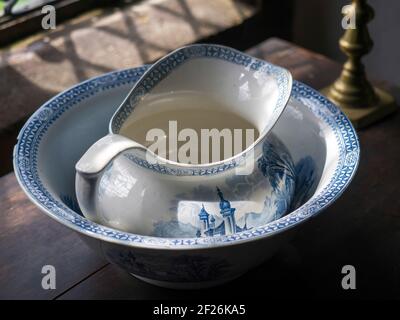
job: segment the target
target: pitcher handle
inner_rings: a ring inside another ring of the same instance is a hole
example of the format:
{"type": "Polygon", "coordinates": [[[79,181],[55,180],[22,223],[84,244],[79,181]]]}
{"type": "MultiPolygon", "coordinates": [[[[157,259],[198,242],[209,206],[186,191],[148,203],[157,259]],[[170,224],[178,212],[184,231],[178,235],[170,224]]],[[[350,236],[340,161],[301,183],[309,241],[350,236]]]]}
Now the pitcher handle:
{"type": "Polygon", "coordinates": [[[98,181],[101,176],[103,171],[114,158],[121,153],[129,149],[138,149],[146,153],[146,148],[140,144],[132,140],[117,134],[109,134],[99,140],[91,146],[76,164],[76,181],[75,185],[77,198],[80,207],[85,216],[91,220],[99,223],[96,213],[96,193],[98,181]]]}
{"type": "Polygon", "coordinates": [[[116,134],[109,134],[99,140],[90,147],[80,159],[76,164],[75,168],[78,173],[87,176],[95,175],[101,172],[118,154],[129,149],[135,148],[140,149],[145,152],[146,148],[140,144],[132,140],[120,135],[116,134]]]}

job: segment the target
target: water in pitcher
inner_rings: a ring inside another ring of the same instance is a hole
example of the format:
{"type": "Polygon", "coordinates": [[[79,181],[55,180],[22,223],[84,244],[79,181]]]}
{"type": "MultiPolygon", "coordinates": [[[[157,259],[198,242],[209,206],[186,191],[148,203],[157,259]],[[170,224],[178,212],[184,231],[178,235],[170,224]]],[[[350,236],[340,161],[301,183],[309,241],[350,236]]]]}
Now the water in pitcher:
{"type": "Polygon", "coordinates": [[[140,102],[136,107],[130,118],[126,121],[119,133],[147,147],[160,156],[169,160],[185,163],[198,164],[220,161],[233,156],[241,152],[251,145],[259,136],[259,132],[253,124],[236,113],[229,111],[229,107],[220,104],[216,100],[201,94],[184,92],[180,93],[175,92],[166,94],[154,94],[140,102]]]}

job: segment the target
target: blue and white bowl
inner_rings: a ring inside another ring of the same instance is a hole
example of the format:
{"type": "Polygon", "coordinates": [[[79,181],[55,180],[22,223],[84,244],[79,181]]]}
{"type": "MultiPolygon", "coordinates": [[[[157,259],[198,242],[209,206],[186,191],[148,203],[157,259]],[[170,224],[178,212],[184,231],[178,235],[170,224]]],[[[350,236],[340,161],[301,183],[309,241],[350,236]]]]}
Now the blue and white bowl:
{"type": "Polygon", "coordinates": [[[120,231],[97,224],[83,217],[77,204],[75,194],[75,164],[89,146],[107,133],[109,120],[119,103],[149,66],[114,72],[89,80],[61,93],[38,109],[21,130],[14,151],[14,169],[20,185],[31,200],[46,214],[80,234],[85,241],[109,260],[142,280],[161,286],[176,288],[208,287],[234,279],[267,259],[277,251],[281,245],[289,240],[294,230],[303,222],[319,213],[338,198],[348,185],[355,173],[359,158],[359,145],[356,133],[350,122],[339,109],[316,91],[301,83],[294,81],[290,102],[273,131],[287,148],[293,161],[296,174],[296,189],[290,213],[273,222],[231,235],[194,238],[172,238],[145,236],[120,231]]]}

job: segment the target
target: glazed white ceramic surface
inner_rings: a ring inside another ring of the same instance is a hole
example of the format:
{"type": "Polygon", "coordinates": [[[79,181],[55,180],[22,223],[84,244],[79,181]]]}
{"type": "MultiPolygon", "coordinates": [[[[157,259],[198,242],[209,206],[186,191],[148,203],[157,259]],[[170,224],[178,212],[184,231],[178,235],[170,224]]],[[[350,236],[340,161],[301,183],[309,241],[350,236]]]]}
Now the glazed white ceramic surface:
{"type": "Polygon", "coordinates": [[[95,222],[121,230],[138,234],[162,237],[185,237],[190,238],[208,236],[229,235],[264,225],[283,216],[290,208],[295,189],[295,167],[288,151],[276,135],[268,135],[286,106],[290,96],[292,81],[290,73],[284,69],[259,60],[227,47],[197,44],[181,48],[164,57],[149,68],[129,93],[110,121],[110,134],[94,144],[77,163],[76,193],[79,205],[85,217],[95,222]],[[167,95],[170,100],[181,92],[191,93],[195,100],[205,97],[215,102],[210,109],[203,109],[212,117],[214,112],[232,113],[254,125],[260,134],[257,140],[243,152],[223,160],[207,164],[189,164],[167,161],[155,155],[149,160],[150,153],[144,146],[121,135],[121,128],[131,121],[150,117],[160,112],[159,107],[164,112],[189,112],[199,103],[169,104],[170,110],[165,105],[146,102],[167,95]],[[241,175],[237,168],[242,162],[249,171],[241,175]]]}
{"type": "Polygon", "coordinates": [[[20,132],[14,151],[14,169],[19,183],[30,199],[47,215],[79,233],[86,242],[111,262],[146,281],[163,286],[177,288],[191,288],[212,286],[235,278],[267,259],[289,240],[293,231],[303,222],[319,213],[338,198],[348,185],[356,170],[359,156],[359,146],[356,134],[347,118],[333,105],[313,89],[295,81],[290,102],[278,124],[273,130],[287,148],[303,182],[310,179],[314,182],[309,194],[304,193],[299,182],[300,189],[295,192],[294,208],[289,214],[264,226],[228,236],[193,238],[163,238],[143,236],[124,232],[102,226],[87,220],[82,216],[75,197],[75,163],[93,143],[108,133],[108,121],[115,111],[115,107],[125,96],[148,67],[144,67],[114,72],[82,83],[62,93],[42,106],[27,122],[20,132]],[[312,159],[314,166],[310,169],[303,159],[312,159]]]}

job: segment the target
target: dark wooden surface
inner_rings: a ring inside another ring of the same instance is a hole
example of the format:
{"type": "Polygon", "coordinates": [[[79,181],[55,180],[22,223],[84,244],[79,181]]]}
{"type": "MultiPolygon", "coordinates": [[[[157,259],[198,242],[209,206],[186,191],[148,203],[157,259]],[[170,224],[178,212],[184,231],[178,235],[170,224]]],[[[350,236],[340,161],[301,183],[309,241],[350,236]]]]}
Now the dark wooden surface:
{"type": "MultiPolygon", "coordinates": [[[[0,180],[0,298],[67,299],[138,299],[214,297],[249,297],[254,294],[279,298],[295,297],[310,298],[338,297],[349,298],[367,298],[400,297],[400,169],[400,113],[359,132],[362,150],[358,173],[349,188],[340,199],[323,213],[304,225],[290,244],[284,247],[274,258],[235,281],[215,289],[188,292],[162,289],[143,283],[97,257],[86,247],[75,233],[47,217],[32,205],[18,186],[13,172],[0,180]],[[41,287],[41,266],[51,264],[57,268],[57,290],[44,291],[41,287]],[[355,266],[357,273],[357,290],[347,292],[341,288],[342,267],[348,264],[355,266]]],[[[288,68],[296,78],[316,88],[323,88],[339,74],[340,66],[326,58],[277,39],[271,39],[248,51],[252,54],[288,68]]]]}

